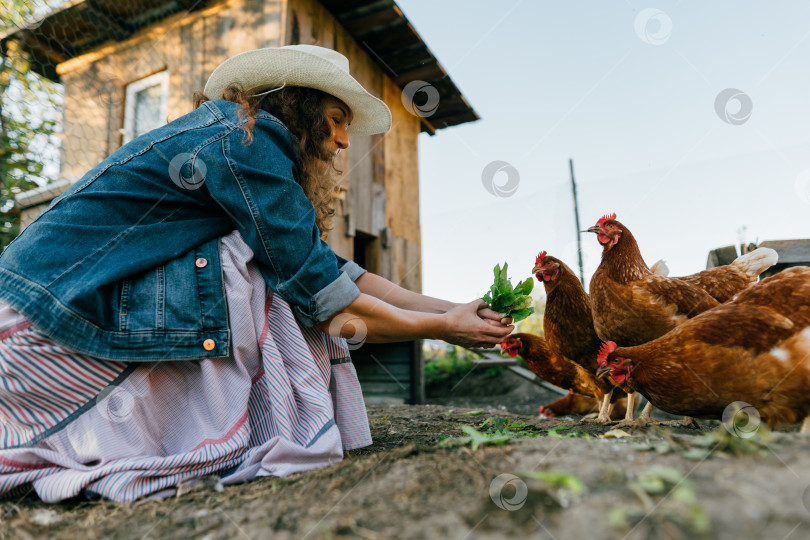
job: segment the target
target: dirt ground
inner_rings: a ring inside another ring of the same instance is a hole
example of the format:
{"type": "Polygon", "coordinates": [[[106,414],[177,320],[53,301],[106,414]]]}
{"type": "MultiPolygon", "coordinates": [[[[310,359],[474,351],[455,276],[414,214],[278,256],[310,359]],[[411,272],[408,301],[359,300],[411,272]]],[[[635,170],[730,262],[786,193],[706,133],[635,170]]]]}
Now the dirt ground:
{"type": "Polygon", "coordinates": [[[78,501],[48,506],[32,498],[1,502],[0,535],[4,538],[239,538],[522,538],[760,538],[810,538],[810,439],[791,426],[783,432],[732,435],[718,422],[702,422],[698,431],[662,425],[610,434],[613,428],[568,418],[542,419],[507,411],[510,398],[530,402],[533,390],[503,374],[493,377],[475,374],[439,400],[447,403],[418,406],[376,405],[368,407],[374,445],[348,453],[343,461],[325,468],[280,479],[264,479],[241,485],[216,488],[216,481],[177,498],[127,507],[105,502],[78,501]],[[466,407],[468,396],[456,396],[463,406],[448,403],[467,384],[507,390],[501,394],[478,397],[478,407],[466,407]],[[473,450],[476,440],[488,440],[473,450]],[[464,440],[465,430],[475,436],[464,440]]]}

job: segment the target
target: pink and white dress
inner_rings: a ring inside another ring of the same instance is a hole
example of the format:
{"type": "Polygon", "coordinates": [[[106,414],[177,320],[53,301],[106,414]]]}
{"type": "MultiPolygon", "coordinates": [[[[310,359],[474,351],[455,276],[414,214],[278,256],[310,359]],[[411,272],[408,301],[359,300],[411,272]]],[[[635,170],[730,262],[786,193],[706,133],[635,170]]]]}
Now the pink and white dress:
{"type": "Polygon", "coordinates": [[[171,496],[178,481],[217,473],[225,484],[244,482],[260,476],[283,476],[340,461],[344,451],[372,444],[362,392],[344,339],[331,338],[316,328],[299,326],[286,302],[267,290],[249,248],[236,232],[223,238],[221,251],[232,337],[232,354],[228,359],[172,362],[126,363],[101,360],[79,354],[52,341],[9,307],[0,304],[0,496],[20,495],[33,490],[43,501],[54,502],[85,494],[127,503],[149,496],[171,496]]]}

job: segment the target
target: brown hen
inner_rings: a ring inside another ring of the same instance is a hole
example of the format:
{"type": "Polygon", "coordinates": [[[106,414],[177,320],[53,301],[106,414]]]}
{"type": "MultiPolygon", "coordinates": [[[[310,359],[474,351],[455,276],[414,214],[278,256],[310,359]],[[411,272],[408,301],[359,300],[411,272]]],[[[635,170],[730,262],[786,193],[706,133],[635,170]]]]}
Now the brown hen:
{"type": "Polygon", "coordinates": [[[634,237],[627,227],[616,220],[614,215],[602,217],[589,231],[597,233],[598,241],[603,247],[602,260],[590,283],[590,292],[595,331],[602,340],[614,341],[624,346],[638,345],[656,339],[683,322],[722,303],[756,282],[759,274],[777,262],[777,252],[767,248],[760,248],[735,260],[732,264],[703,271],[693,275],[680,278],[670,278],[653,274],[644,261],[634,237]]]}
{"type": "Polygon", "coordinates": [[[742,401],[755,407],[759,414],[771,427],[804,419],[802,431],[810,429],[810,298],[810,267],[794,267],[768,278],[738,294],[734,299],[687,321],[665,335],[648,343],[632,347],[618,347],[609,341],[600,355],[600,375],[609,374],[614,383],[629,391],[642,393],[655,406],[669,413],[719,419],[732,403],[742,401]]]}
{"type": "MultiPolygon", "coordinates": [[[[547,255],[544,250],[537,257],[532,272],[544,285],[547,297],[543,322],[546,344],[552,354],[563,358],[578,365],[590,374],[595,374],[598,367],[597,358],[602,341],[595,332],[590,301],[581,283],[570,268],[557,258],[547,255]]],[[[613,389],[611,383],[594,378],[594,385],[599,387],[602,403],[596,421],[605,422],[611,421],[608,411],[612,397],[613,389]]]]}
{"type": "MultiPolygon", "coordinates": [[[[602,262],[591,279],[590,290],[595,331],[602,340],[615,342],[625,346],[639,345],[658,338],[691,318],[719,305],[755,282],[761,272],[776,263],[777,253],[769,248],[760,248],[735,260],[732,264],[711,269],[681,278],[671,278],[654,274],[644,262],[635,238],[626,226],[616,220],[614,214],[602,218],[587,231],[596,233],[598,241],[603,247],[602,262]]],[[[649,402],[636,424],[648,422],[651,408],[649,402]]],[[[628,424],[633,424],[632,418],[634,401],[631,396],[628,406],[628,424]]]]}

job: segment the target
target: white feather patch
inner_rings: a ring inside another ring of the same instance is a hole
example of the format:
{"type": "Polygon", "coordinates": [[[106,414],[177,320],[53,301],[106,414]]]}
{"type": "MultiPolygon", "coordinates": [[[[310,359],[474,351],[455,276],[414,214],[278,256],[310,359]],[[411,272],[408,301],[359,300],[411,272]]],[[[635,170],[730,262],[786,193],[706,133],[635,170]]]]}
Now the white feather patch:
{"type": "Polygon", "coordinates": [[[786,364],[790,357],[789,351],[776,347],[770,350],[770,354],[779,360],[781,362],[786,364]]]}
{"type": "Polygon", "coordinates": [[[756,277],[765,270],[778,262],[778,255],[775,250],[768,248],[760,247],[751,252],[741,256],[736,259],[731,264],[737,267],[751,277],[756,277]]]}

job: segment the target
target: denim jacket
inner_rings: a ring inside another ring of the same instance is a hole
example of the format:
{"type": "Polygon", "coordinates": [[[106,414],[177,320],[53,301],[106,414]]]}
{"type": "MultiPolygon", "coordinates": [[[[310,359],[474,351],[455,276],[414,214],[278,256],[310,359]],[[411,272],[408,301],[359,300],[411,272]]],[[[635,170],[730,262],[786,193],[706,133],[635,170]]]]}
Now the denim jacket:
{"type": "Polygon", "coordinates": [[[308,326],[324,321],[354,301],[360,293],[354,282],[364,270],[338,256],[320,239],[313,208],[297,180],[299,173],[298,141],[277,118],[261,110],[256,116],[252,143],[247,144],[237,104],[225,101],[208,101],[194,111],[121,147],[56,199],[0,256],[0,301],[8,304],[56,341],[93,357],[124,361],[178,360],[227,357],[230,352],[230,329],[219,254],[219,238],[237,229],[251,250],[268,287],[291,305],[298,320],[308,326]]]}

